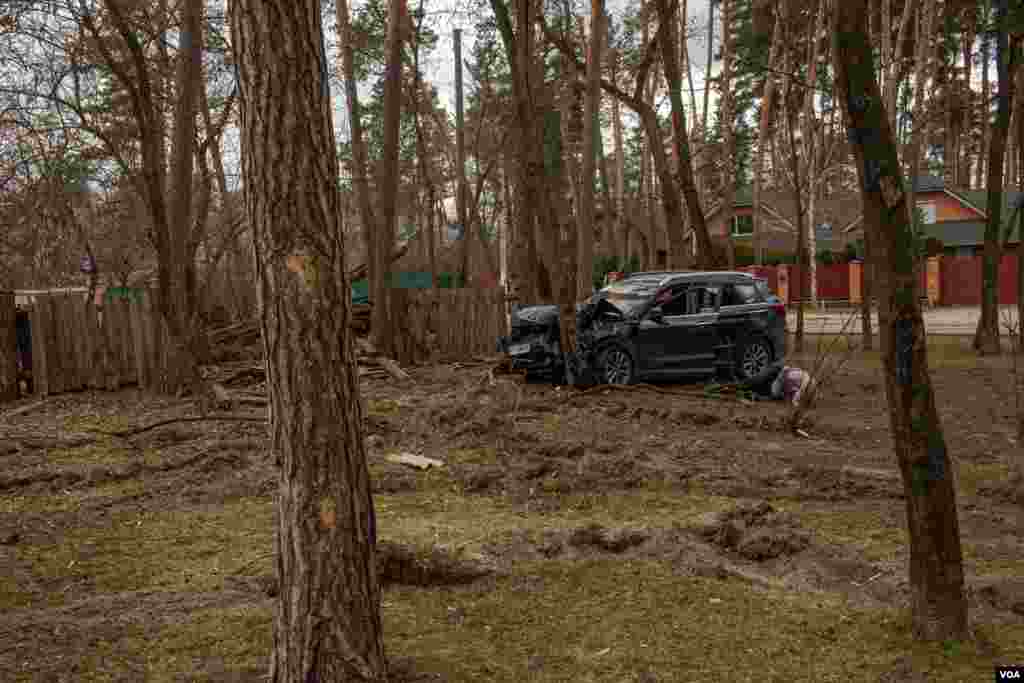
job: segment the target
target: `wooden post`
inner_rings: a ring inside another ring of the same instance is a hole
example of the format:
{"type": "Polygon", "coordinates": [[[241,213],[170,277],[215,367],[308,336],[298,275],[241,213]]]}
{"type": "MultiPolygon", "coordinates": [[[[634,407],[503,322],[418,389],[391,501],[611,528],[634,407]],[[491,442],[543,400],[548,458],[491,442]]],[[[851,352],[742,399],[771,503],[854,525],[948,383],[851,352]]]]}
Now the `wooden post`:
{"type": "Polygon", "coordinates": [[[849,274],[849,299],[851,304],[858,304],[862,302],[863,288],[863,264],[856,262],[848,262],[849,274]]]}
{"type": "Polygon", "coordinates": [[[92,300],[84,309],[85,322],[84,327],[84,333],[87,338],[85,342],[88,353],[89,365],[88,387],[92,389],[101,389],[105,387],[103,354],[105,346],[101,332],[99,316],[99,309],[92,300]]]}
{"type": "Polygon", "coordinates": [[[17,365],[17,322],[15,296],[13,292],[0,292],[0,402],[16,400],[19,396],[17,365]]]}
{"type": "Polygon", "coordinates": [[[941,260],[941,256],[935,256],[927,258],[926,273],[926,292],[929,303],[934,306],[941,301],[941,280],[940,276],[941,260]]]}
{"type": "Polygon", "coordinates": [[[32,304],[30,315],[30,331],[32,339],[32,375],[35,394],[40,397],[45,398],[50,394],[49,375],[49,334],[48,330],[50,323],[49,308],[46,295],[35,295],[32,304]]]}
{"type": "Polygon", "coordinates": [[[778,295],[782,300],[786,304],[790,303],[789,288],[789,265],[782,264],[777,266],[778,286],[778,295]]]}

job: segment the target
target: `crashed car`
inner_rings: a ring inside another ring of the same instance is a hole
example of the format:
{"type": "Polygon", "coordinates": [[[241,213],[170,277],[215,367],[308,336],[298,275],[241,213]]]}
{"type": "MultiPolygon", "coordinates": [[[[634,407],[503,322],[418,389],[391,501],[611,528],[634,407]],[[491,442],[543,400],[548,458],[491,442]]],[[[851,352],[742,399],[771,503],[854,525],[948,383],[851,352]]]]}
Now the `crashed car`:
{"type": "Polygon", "coordinates": [[[785,304],[770,291],[766,281],[744,272],[697,271],[639,272],[606,286],[576,308],[577,353],[566,359],[561,352],[559,341],[559,307],[551,304],[521,307],[512,314],[511,335],[498,339],[498,351],[508,354],[512,367],[530,374],[545,374],[569,383],[628,384],[647,379],[663,379],[724,374],[743,381],[755,379],[778,367],[785,355],[785,304]]]}

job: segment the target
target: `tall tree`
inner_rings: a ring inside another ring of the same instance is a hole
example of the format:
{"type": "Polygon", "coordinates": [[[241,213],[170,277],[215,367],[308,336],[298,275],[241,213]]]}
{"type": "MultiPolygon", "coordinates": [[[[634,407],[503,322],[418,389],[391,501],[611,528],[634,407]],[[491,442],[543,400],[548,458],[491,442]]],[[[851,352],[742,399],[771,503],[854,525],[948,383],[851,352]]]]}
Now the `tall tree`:
{"type": "Polygon", "coordinates": [[[874,72],[872,49],[866,34],[867,0],[845,0],[835,3],[832,31],[837,88],[853,143],[862,200],[865,230],[873,233],[878,279],[880,327],[886,389],[893,443],[903,482],[910,549],[911,622],[915,637],[930,640],[963,639],[969,635],[968,612],[953,476],[928,370],[925,330],[915,283],[915,241],[906,206],[907,196],[892,132],[874,72]]]}
{"type": "Polygon", "coordinates": [[[780,50],[783,39],[783,18],[788,12],[789,0],[781,0],[774,8],[775,17],[768,55],[767,67],[764,71],[760,109],[757,147],[755,155],[755,166],[753,174],[753,233],[752,238],[754,261],[759,265],[763,263],[762,235],[764,227],[764,219],[761,207],[765,172],[765,162],[776,97],[775,93],[776,75],[780,50]]]}
{"type": "Polygon", "coordinates": [[[578,238],[576,293],[581,300],[591,294],[593,286],[595,217],[595,179],[597,147],[597,138],[601,133],[599,124],[600,90],[605,15],[603,0],[591,0],[590,32],[586,68],[583,131],[583,158],[580,211],[583,217],[578,238]]]}
{"type": "Polygon", "coordinates": [[[721,69],[717,82],[719,94],[721,132],[724,145],[722,171],[722,210],[726,228],[726,238],[729,268],[735,268],[735,251],[731,229],[735,212],[735,202],[736,186],[739,181],[737,174],[735,128],[735,101],[733,77],[735,34],[735,0],[720,0],[721,7],[722,33],[721,69]]]}
{"type": "Polygon", "coordinates": [[[347,279],[338,166],[321,21],[321,4],[316,0],[233,0],[230,4],[232,45],[240,86],[242,158],[246,212],[253,229],[260,295],[260,316],[268,376],[273,456],[280,472],[277,513],[276,566],[279,582],[270,677],[274,683],[307,683],[311,681],[384,681],[386,674],[380,613],[380,591],[374,563],[376,532],[363,435],[362,416],[350,328],[350,287],[347,279]]]}
{"type": "MultiPolygon", "coordinates": [[[[678,166],[677,172],[681,191],[686,203],[690,227],[695,232],[698,246],[698,264],[705,268],[714,268],[723,265],[723,259],[712,243],[695,181],[682,95],[682,79],[678,61],[677,11],[679,3],[669,0],[654,0],[660,26],[654,40],[659,41],[660,53],[669,95],[673,133],[672,139],[678,166]]],[[[682,223],[678,219],[666,217],[669,232],[672,267],[682,267],[686,260],[682,223]]],[[[659,135],[654,134],[657,128],[648,128],[648,137],[656,156],[663,145],[659,135]]],[[[675,186],[670,177],[662,176],[662,194],[675,193],[675,186]]]]}
{"type": "Polygon", "coordinates": [[[1000,354],[1000,335],[998,313],[998,283],[1000,263],[1002,255],[1001,222],[1004,199],[1004,166],[1015,85],[1014,80],[1016,68],[1021,61],[1021,38],[1019,34],[1011,35],[1011,18],[1009,0],[994,0],[996,44],[997,78],[997,106],[995,123],[991,129],[987,179],[987,215],[982,266],[981,314],[974,340],[974,347],[981,355],[1000,354]]]}
{"type": "Polygon", "coordinates": [[[365,262],[368,278],[372,282],[380,272],[377,261],[376,238],[376,217],[373,208],[369,177],[367,147],[363,129],[362,109],[358,94],[355,63],[354,42],[350,11],[347,0],[336,0],[336,29],[339,40],[339,55],[344,83],[349,125],[350,143],[352,150],[352,159],[351,172],[359,214],[365,252],[365,262]]]}

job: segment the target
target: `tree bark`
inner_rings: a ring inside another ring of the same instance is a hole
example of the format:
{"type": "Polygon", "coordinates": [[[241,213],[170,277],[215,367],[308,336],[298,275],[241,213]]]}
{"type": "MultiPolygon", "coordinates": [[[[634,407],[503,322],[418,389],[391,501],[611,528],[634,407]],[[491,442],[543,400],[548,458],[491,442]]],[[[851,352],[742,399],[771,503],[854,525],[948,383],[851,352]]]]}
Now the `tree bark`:
{"type": "Polygon", "coordinates": [[[1014,79],[1016,67],[1020,62],[1020,37],[1009,37],[1009,0],[995,0],[994,10],[997,29],[996,59],[997,63],[997,110],[995,123],[990,135],[987,182],[987,215],[982,267],[981,313],[973,345],[980,355],[998,355],[1001,351],[998,312],[999,269],[1003,250],[1001,238],[1002,207],[1004,199],[1004,168],[1006,157],[1006,146],[1015,87],[1014,79]]]}
{"type": "Polygon", "coordinates": [[[732,80],[733,76],[734,40],[733,36],[734,20],[734,9],[733,0],[720,0],[722,27],[722,66],[718,82],[720,97],[721,122],[724,144],[722,186],[722,208],[726,229],[726,239],[729,269],[735,268],[735,252],[731,227],[735,213],[736,175],[736,151],[734,124],[735,106],[732,80]]]}
{"type": "Polygon", "coordinates": [[[928,370],[925,331],[914,279],[914,244],[897,152],[872,65],[871,48],[865,33],[866,0],[847,0],[836,3],[832,36],[837,88],[852,137],[863,206],[865,232],[872,232],[879,280],[880,324],[886,387],[893,443],[904,486],[910,551],[911,621],[915,638],[930,640],[961,640],[969,637],[968,613],[953,476],[928,370]]]}
{"type": "MultiPolygon", "coordinates": [[[[698,193],[696,188],[685,115],[682,98],[682,82],[678,62],[676,3],[665,0],[654,0],[659,18],[659,30],[656,39],[660,41],[662,63],[669,93],[672,116],[674,150],[679,163],[678,174],[682,192],[687,208],[690,226],[695,232],[698,243],[698,267],[713,269],[723,265],[718,253],[713,247],[698,193]]],[[[668,215],[670,204],[663,199],[669,238],[670,267],[681,267],[686,261],[684,227],[680,217],[668,215]]],[[[656,120],[647,122],[647,115],[641,114],[657,162],[658,154],[664,155],[663,148],[656,120]]],[[[670,174],[659,173],[663,197],[676,194],[676,185],[670,174]]],[[[673,197],[673,204],[679,203],[673,197]]]]}
{"type": "Polygon", "coordinates": [[[386,670],[380,613],[380,592],[374,561],[376,539],[374,514],[365,454],[358,382],[350,333],[350,289],[346,271],[338,165],[329,96],[328,68],[322,42],[321,5],[315,0],[235,0],[229,4],[234,58],[239,74],[244,188],[247,215],[254,232],[256,270],[259,274],[260,314],[267,368],[273,455],[279,470],[276,564],[280,585],[275,618],[270,676],[273,683],[306,683],[310,681],[385,681],[386,670]]]}
{"type": "Polygon", "coordinates": [[[758,136],[753,183],[753,230],[752,241],[755,263],[761,265],[764,261],[762,246],[763,217],[761,207],[766,154],[771,127],[775,93],[775,76],[774,71],[777,67],[779,50],[781,46],[783,29],[783,17],[788,11],[788,0],[783,0],[775,7],[775,20],[768,60],[768,68],[765,72],[758,132],[758,136]]]}
{"type": "Polygon", "coordinates": [[[352,157],[353,161],[351,169],[354,190],[359,211],[365,252],[365,261],[368,279],[372,279],[379,270],[377,260],[375,233],[376,218],[372,206],[367,153],[362,124],[362,110],[358,96],[354,62],[354,47],[349,7],[347,0],[336,0],[336,20],[339,43],[339,51],[344,79],[346,100],[348,111],[352,157]]]}
{"type": "Polygon", "coordinates": [[[394,358],[397,348],[407,346],[396,344],[396,337],[399,331],[394,319],[389,291],[391,287],[391,263],[388,257],[394,247],[397,237],[397,209],[400,174],[399,161],[400,127],[402,103],[402,70],[403,66],[402,33],[406,18],[405,0],[389,0],[387,31],[385,41],[386,76],[383,97],[383,130],[382,153],[378,168],[377,189],[377,233],[374,241],[375,261],[379,266],[376,275],[371,269],[372,315],[371,329],[375,348],[383,355],[394,358]]]}
{"type": "Polygon", "coordinates": [[[982,4],[981,64],[982,80],[982,96],[979,105],[982,132],[977,153],[977,160],[975,182],[975,186],[979,188],[984,187],[985,183],[987,166],[986,151],[991,149],[990,141],[991,91],[989,72],[991,57],[991,35],[987,28],[991,15],[991,0],[985,0],[982,4]]]}
{"type": "Polygon", "coordinates": [[[805,151],[808,200],[804,236],[805,243],[804,262],[808,272],[809,297],[813,305],[817,305],[817,275],[815,211],[819,177],[817,142],[821,126],[817,120],[814,104],[814,98],[820,55],[819,46],[825,26],[826,0],[818,0],[818,4],[810,48],[808,78],[811,87],[807,89],[805,96],[802,137],[805,141],[805,151]]]}
{"type": "Polygon", "coordinates": [[[602,0],[591,0],[590,36],[587,53],[582,140],[582,172],[579,210],[581,215],[577,240],[577,272],[575,294],[580,301],[590,296],[593,290],[594,246],[595,225],[596,137],[600,133],[598,120],[600,103],[600,81],[603,49],[602,42],[604,31],[603,25],[604,11],[602,0]]]}

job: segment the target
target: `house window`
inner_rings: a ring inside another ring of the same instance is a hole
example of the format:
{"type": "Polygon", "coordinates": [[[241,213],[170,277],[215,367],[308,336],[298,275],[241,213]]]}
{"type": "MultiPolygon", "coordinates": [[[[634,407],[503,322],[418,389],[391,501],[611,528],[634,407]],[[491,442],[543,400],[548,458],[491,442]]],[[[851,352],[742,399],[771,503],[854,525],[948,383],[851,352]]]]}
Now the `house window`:
{"type": "Polygon", "coordinates": [[[917,203],[916,207],[924,213],[924,224],[931,224],[936,222],[936,205],[933,201],[928,203],[917,203]]]}
{"type": "Polygon", "coordinates": [[[732,222],[732,236],[748,236],[753,234],[753,219],[752,215],[738,215],[733,217],[732,222]]]}

